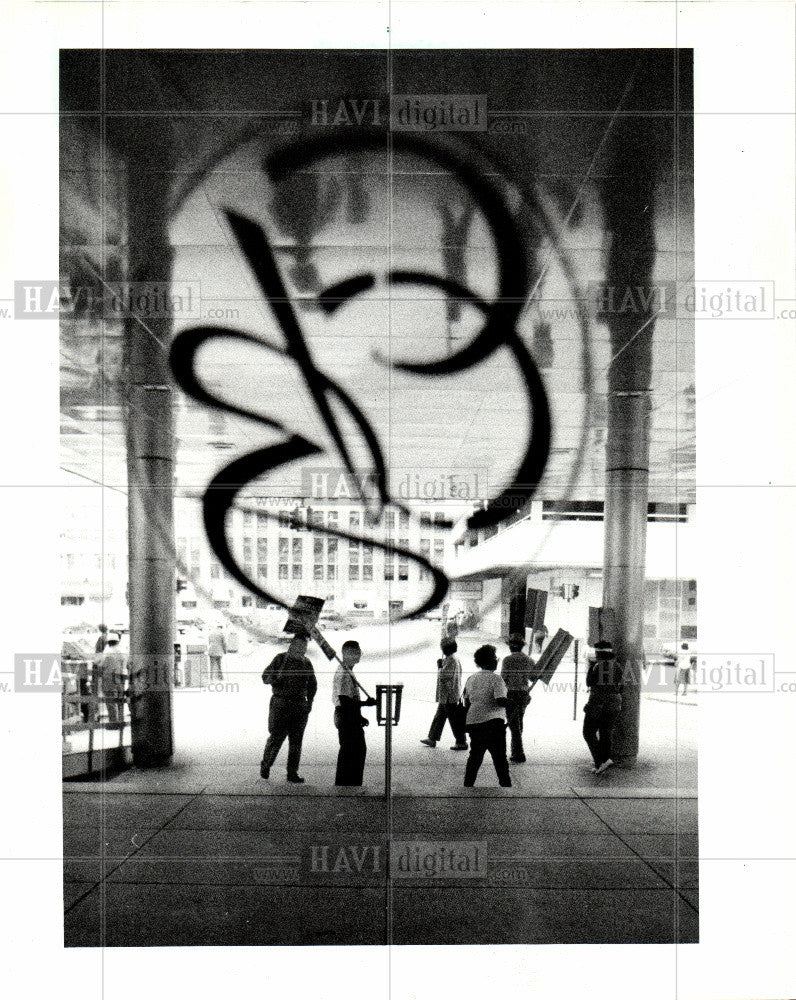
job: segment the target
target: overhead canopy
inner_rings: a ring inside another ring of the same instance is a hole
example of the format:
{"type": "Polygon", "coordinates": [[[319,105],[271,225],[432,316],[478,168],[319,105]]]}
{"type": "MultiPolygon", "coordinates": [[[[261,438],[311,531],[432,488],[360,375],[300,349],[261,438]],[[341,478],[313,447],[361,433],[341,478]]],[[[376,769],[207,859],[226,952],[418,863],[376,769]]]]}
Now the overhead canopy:
{"type": "MultiPolygon", "coordinates": [[[[440,293],[415,286],[388,289],[383,277],[390,268],[412,268],[457,277],[487,299],[496,291],[494,242],[477,207],[464,225],[472,201],[446,171],[417,157],[355,154],[329,159],[292,185],[277,187],[262,172],[263,156],[312,131],[313,101],[334,109],[344,97],[388,105],[388,94],[486,94],[490,131],[459,134],[501,163],[509,202],[521,188],[544,187],[565,224],[559,246],[549,236],[532,239],[537,293],[522,315],[519,331],[542,371],[553,414],[553,449],[539,498],[562,499],[580,462],[575,499],[603,499],[607,374],[612,359],[606,327],[596,314],[607,252],[598,181],[617,161],[608,157],[617,114],[631,118],[658,147],[655,201],[656,283],[689,281],[693,270],[690,61],[687,53],[669,51],[391,52],[234,52],[104,51],[62,52],[62,274],[77,288],[118,282],[125,267],[125,177],[129,170],[163,168],[173,172],[174,293],[200,296],[175,311],[175,332],[200,323],[244,330],[277,345],[283,337],[226,220],[225,208],[258,222],[270,239],[290,295],[305,302],[295,308],[318,367],[346,389],[375,429],[394,477],[456,474],[490,496],[512,472],[529,429],[521,377],[505,349],[479,366],[446,378],[422,378],[395,371],[373,358],[428,360],[455,352],[474,335],[481,321],[473,309],[454,310],[440,293]],[[310,304],[317,291],[366,271],[377,278],[374,288],[328,317],[310,304]],[[581,292],[593,303],[590,345],[592,378],[585,392],[583,347],[574,301],[581,292]],[[578,288],[565,276],[565,260],[573,266],[578,288]]],[[[62,419],[64,467],[91,480],[126,488],[123,396],[119,390],[122,323],[81,305],[76,294],[74,315],[62,324],[62,419]]],[[[653,350],[650,502],[691,502],[694,495],[694,323],[669,305],[656,317],[653,350]]],[[[252,347],[207,347],[200,370],[220,395],[282,420],[289,429],[328,446],[328,438],[294,363],[274,352],[252,347]]],[[[197,495],[222,464],[275,438],[255,423],[196,406],[177,393],[177,487],[197,495]]],[[[263,495],[298,495],[306,491],[297,465],[260,484],[263,495]]],[[[339,464],[331,452],[316,465],[339,464]]]]}

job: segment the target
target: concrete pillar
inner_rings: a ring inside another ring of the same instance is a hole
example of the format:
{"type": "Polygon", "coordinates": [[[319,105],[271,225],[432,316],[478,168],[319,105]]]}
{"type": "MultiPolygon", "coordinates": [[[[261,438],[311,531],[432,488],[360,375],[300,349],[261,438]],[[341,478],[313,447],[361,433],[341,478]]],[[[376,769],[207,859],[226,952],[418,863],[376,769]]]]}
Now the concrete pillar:
{"type": "Polygon", "coordinates": [[[638,753],[640,713],[640,683],[643,655],[644,591],[649,468],[649,396],[647,392],[618,392],[609,394],[608,432],[606,454],[606,477],[603,606],[614,609],[616,624],[614,643],[616,656],[625,666],[625,683],[622,712],[613,736],[613,756],[631,763],[638,753]]]}
{"type": "Polygon", "coordinates": [[[654,322],[651,287],[655,253],[655,183],[661,147],[657,121],[630,118],[618,123],[612,142],[611,163],[600,183],[609,246],[606,264],[606,292],[602,317],[610,332],[611,363],[608,372],[608,422],[606,442],[606,473],[603,606],[614,609],[616,628],[614,639],[615,655],[624,668],[625,682],[622,712],[614,732],[613,757],[632,764],[639,750],[640,695],[643,661],[644,593],[649,467],[651,362],[654,322]]]}
{"type": "MultiPolygon", "coordinates": [[[[175,568],[173,510],[174,454],[172,386],[167,353],[171,337],[172,317],[160,310],[130,314],[125,320],[125,342],[128,388],[127,437],[130,643],[132,746],[134,764],[145,767],[165,764],[173,753],[172,721],[175,615],[175,568]]],[[[135,152],[128,162],[128,281],[167,289],[172,269],[172,253],[168,233],[168,196],[170,180],[165,153],[159,148],[156,134],[150,143],[139,133],[135,152]]]]}

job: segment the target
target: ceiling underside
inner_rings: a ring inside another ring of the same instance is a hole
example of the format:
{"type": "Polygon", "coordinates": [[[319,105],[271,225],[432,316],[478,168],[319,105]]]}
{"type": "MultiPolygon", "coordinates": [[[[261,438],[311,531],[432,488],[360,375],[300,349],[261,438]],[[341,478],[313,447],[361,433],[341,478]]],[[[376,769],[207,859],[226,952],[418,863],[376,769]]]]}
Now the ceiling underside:
{"type": "MultiPolygon", "coordinates": [[[[489,302],[497,292],[496,244],[479,206],[449,173],[417,157],[365,155],[335,157],[294,179],[297,189],[274,187],[262,169],[263,157],[285,139],[256,128],[224,150],[232,127],[227,120],[215,151],[211,139],[217,119],[207,105],[225,89],[223,76],[190,75],[187,64],[149,64],[151,83],[169,108],[178,100],[197,111],[180,136],[193,135],[178,159],[181,201],[170,222],[169,237],[174,249],[172,293],[183,296],[184,315],[175,309],[175,335],[200,323],[254,334],[265,346],[207,345],[199,357],[200,378],[221,398],[279,420],[286,430],[316,442],[325,452],[309,462],[314,467],[336,467],[340,460],[296,362],[284,354],[284,334],[229,226],[227,209],[261,225],[270,243],[315,365],[350,395],[373,427],[395,483],[407,476],[476,476],[484,499],[511,479],[534,421],[516,359],[505,345],[481,363],[456,375],[424,377],[396,370],[391,361],[427,362],[447,357],[472,340],[483,321],[467,304],[458,311],[435,288],[388,283],[392,269],[420,270],[440,276],[456,272],[465,285],[489,302]],[[328,316],[317,307],[317,293],[359,273],[373,275],[373,287],[328,316]],[[199,183],[191,190],[185,181],[199,170],[199,183]]],[[[604,495],[608,376],[613,357],[607,325],[595,307],[609,252],[597,186],[608,110],[617,96],[605,82],[602,101],[563,72],[567,66],[555,64],[559,91],[550,83],[546,107],[529,89],[543,90],[540,66],[550,54],[526,62],[526,103],[536,114],[517,141],[536,151],[531,168],[501,181],[510,204],[521,186],[542,185],[544,203],[561,217],[562,232],[530,241],[543,277],[522,312],[517,331],[541,370],[552,413],[552,448],[538,496],[547,499],[601,500],[604,495]],[[576,318],[576,308],[585,301],[590,318],[587,337],[576,318]]],[[[81,311],[62,319],[62,466],[94,482],[126,489],[125,419],[149,419],[125,404],[122,365],[123,322],[81,311]]],[[[654,321],[651,386],[650,501],[693,503],[695,484],[694,322],[667,305],[654,321]]],[[[109,191],[124,184],[124,170],[107,163],[100,209],[96,200],[97,170],[83,131],[65,118],[62,164],[62,277],[108,272],[109,260],[125,261],[124,222],[109,191]]],[[[284,436],[247,419],[207,409],[174,388],[176,489],[196,496],[226,462],[284,436]]],[[[659,176],[654,206],[656,253],[653,281],[683,284],[693,277],[692,192],[689,158],[659,176]]],[[[492,60],[492,74],[470,93],[489,91],[490,108],[519,113],[515,90],[505,90],[506,65],[492,60]]],[[[298,463],[281,468],[257,485],[262,495],[302,495],[302,468],[298,463]]],[[[359,468],[368,469],[369,451],[349,417],[336,411],[359,468]]],[[[426,93],[431,64],[417,55],[413,78],[407,68],[398,90],[426,93]]],[[[317,67],[303,83],[296,84],[281,107],[299,109],[318,88],[317,67]]],[[[236,110],[256,91],[254,66],[243,72],[236,110]]],[[[279,107],[273,84],[285,68],[271,62],[267,107],[279,107]]],[[[324,92],[342,92],[340,81],[326,85],[324,92]]],[[[72,105],[86,110],[85,100],[71,94],[72,105]]],[[[671,120],[658,108],[664,134],[671,120]]],[[[519,163],[517,148],[502,158],[519,163]]]]}

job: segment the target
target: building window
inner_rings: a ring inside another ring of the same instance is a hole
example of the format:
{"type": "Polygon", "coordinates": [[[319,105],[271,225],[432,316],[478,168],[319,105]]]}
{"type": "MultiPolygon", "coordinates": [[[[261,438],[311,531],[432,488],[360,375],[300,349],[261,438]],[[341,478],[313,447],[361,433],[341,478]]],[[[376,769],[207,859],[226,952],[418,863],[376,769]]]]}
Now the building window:
{"type": "Polygon", "coordinates": [[[267,514],[263,512],[257,512],[257,523],[258,531],[263,532],[267,530],[268,518],[267,514]]]}
{"type": "Polygon", "coordinates": [[[420,516],[420,525],[423,527],[430,527],[432,524],[432,520],[431,515],[429,511],[421,511],[420,516]]]}
{"type": "Polygon", "coordinates": [[[444,556],[444,548],[445,544],[443,539],[434,539],[434,555],[435,561],[440,561],[444,556]]]}
{"type": "Polygon", "coordinates": [[[264,562],[267,557],[267,538],[257,538],[257,556],[259,562],[264,562]]]}
{"type": "Polygon", "coordinates": [[[314,580],[324,580],[324,568],[322,564],[314,564],[314,580]]]}
{"type": "Polygon", "coordinates": [[[449,522],[444,512],[439,511],[435,511],[433,519],[435,529],[438,530],[446,528],[449,522]]]}
{"type": "Polygon", "coordinates": [[[363,560],[364,564],[368,565],[372,565],[373,559],[373,547],[370,545],[365,545],[363,549],[363,560]]]}
{"type": "Polygon", "coordinates": [[[292,569],[292,579],[296,580],[302,578],[302,565],[294,562],[292,569]]]}
{"type": "Polygon", "coordinates": [[[350,581],[354,581],[359,580],[359,565],[349,565],[349,572],[348,576],[350,581]]]}
{"type": "Polygon", "coordinates": [[[253,598],[250,596],[242,596],[241,607],[253,607],[253,598]]]}
{"type": "Polygon", "coordinates": [[[253,513],[248,511],[243,511],[243,528],[250,528],[253,523],[253,513]]]}
{"type": "Polygon", "coordinates": [[[303,540],[300,538],[294,538],[292,541],[292,551],[293,561],[296,562],[301,560],[303,551],[303,540]]]}
{"type": "MultiPolygon", "coordinates": [[[[420,538],[420,553],[423,558],[430,562],[431,558],[431,541],[427,538],[420,538]]],[[[431,573],[426,569],[421,566],[419,573],[419,579],[422,581],[427,580],[431,578],[431,573]]]]}
{"type": "Polygon", "coordinates": [[[327,515],[328,519],[328,526],[336,528],[338,524],[338,511],[329,511],[327,515]]]}
{"type": "Polygon", "coordinates": [[[315,538],[313,544],[313,554],[316,559],[323,556],[324,544],[323,539],[315,538]]]}
{"type": "Polygon", "coordinates": [[[399,524],[400,528],[404,529],[408,528],[409,522],[409,515],[408,511],[401,510],[399,514],[399,524]]]}
{"type": "Polygon", "coordinates": [[[244,574],[250,579],[252,579],[252,565],[249,563],[244,563],[243,568],[244,574]]]}
{"type": "Polygon", "coordinates": [[[408,564],[407,562],[399,562],[398,567],[398,577],[399,581],[404,581],[408,580],[409,575],[408,564]]]}
{"type": "Polygon", "coordinates": [[[394,564],[391,560],[385,562],[384,571],[384,577],[385,581],[390,581],[394,580],[394,564]]]}
{"type": "Polygon", "coordinates": [[[280,557],[286,557],[289,552],[289,539],[285,537],[280,537],[278,541],[278,551],[280,557]]]}
{"type": "Polygon", "coordinates": [[[287,564],[279,564],[279,580],[287,580],[289,576],[289,569],[287,564]]]}
{"type": "Polygon", "coordinates": [[[216,579],[216,580],[220,578],[220,572],[221,566],[217,563],[212,563],[210,569],[210,573],[211,579],[216,579]]]}
{"type": "Polygon", "coordinates": [[[364,565],[362,569],[362,579],[365,581],[369,581],[373,579],[373,565],[364,565]]]}
{"type": "Polygon", "coordinates": [[[542,508],[542,520],[603,520],[604,504],[599,501],[543,501],[542,508]]]}
{"type": "Polygon", "coordinates": [[[259,609],[267,609],[269,602],[264,598],[257,596],[255,600],[256,600],[256,607],[259,609]]]}
{"type": "Polygon", "coordinates": [[[385,515],[385,525],[387,529],[392,530],[395,528],[395,511],[388,511],[385,515]]]}
{"type": "Polygon", "coordinates": [[[358,529],[360,526],[360,514],[357,512],[351,512],[349,516],[349,525],[350,529],[358,529]]]}
{"type": "Polygon", "coordinates": [[[267,565],[263,563],[258,564],[257,572],[260,579],[267,579],[267,565]]]}
{"type": "Polygon", "coordinates": [[[335,561],[336,559],[338,548],[338,539],[328,539],[327,544],[327,552],[329,561],[335,561]]]}
{"type": "Polygon", "coordinates": [[[243,557],[244,561],[251,561],[253,553],[252,546],[252,539],[249,537],[245,537],[243,540],[243,557]]]}
{"type": "Polygon", "coordinates": [[[336,565],[327,565],[327,580],[336,580],[336,565]]]}

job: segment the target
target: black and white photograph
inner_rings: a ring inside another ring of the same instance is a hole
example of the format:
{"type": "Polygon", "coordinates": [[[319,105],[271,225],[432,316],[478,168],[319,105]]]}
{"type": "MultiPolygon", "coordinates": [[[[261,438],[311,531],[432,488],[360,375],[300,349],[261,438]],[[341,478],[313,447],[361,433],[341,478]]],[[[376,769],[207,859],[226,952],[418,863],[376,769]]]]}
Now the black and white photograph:
{"type": "Polygon", "coordinates": [[[73,485],[62,513],[64,724],[65,945],[70,946],[626,943],[698,941],[697,632],[694,327],[681,291],[693,280],[692,59],[688,50],[62,51],[60,65],[61,272],[71,309],[60,322],[62,466],[73,485]]]}
{"type": "Polygon", "coordinates": [[[218,0],[10,0],[0,15],[0,126],[4,151],[0,280],[2,406],[0,699],[5,823],[0,826],[0,946],[10,995],[97,998],[246,995],[435,999],[442,991],[632,1000],[783,1000],[794,995],[791,943],[796,921],[792,778],[795,697],[793,486],[796,482],[796,6],[789,0],[593,0],[218,0]]]}

